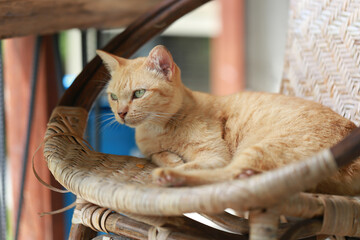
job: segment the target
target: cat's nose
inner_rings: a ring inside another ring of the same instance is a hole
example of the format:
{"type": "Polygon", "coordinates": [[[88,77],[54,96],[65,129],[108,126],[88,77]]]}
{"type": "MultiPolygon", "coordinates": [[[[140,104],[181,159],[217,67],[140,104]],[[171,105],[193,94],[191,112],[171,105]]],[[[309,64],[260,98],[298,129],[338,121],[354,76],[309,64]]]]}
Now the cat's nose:
{"type": "Polygon", "coordinates": [[[121,119],[124,119],[128,112],[126,111],[122,111],[124,112],[119,112],[118,114],[121,119]]]}

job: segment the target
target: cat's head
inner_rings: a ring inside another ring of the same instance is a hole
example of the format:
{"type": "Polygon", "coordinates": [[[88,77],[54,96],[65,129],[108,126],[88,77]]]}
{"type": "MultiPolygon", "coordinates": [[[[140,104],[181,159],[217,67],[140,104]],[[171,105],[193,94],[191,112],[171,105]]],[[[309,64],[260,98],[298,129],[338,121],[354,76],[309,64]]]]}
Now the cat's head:
{"type": "Polygon", "coordinates": [[[144,123],[157,124],[163,124],[170,119],[172,115],[178,111],[182,102],[182,85],[180,77],[180,71],[174,62],[172,57],[168,50],[163,46],[156,46],[151,51],[148,57],[144,57],[133,59],[126,59],[98,50],[97,53],[102,59],[107,69],[111,73],[111,78],[106,89],[109,103],[117,121],[132,127],[136,127],[144,123]]]}

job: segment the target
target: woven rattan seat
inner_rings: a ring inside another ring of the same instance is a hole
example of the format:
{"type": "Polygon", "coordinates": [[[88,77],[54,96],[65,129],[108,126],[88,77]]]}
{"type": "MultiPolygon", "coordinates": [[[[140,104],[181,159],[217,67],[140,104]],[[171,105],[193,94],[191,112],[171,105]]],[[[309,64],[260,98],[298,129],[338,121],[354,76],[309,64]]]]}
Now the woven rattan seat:
{"type": "MultiPolygon", "coordinates": [[[[159,187],[151,182],[151,172],[156,166],[147,160],[133,157],[111,155],[95,152],[82,139],[86,125],[89,109],[104,83],[96,81],[104,70],[100,60],[97,56],[87,65],[71,87],[66,92],[50,118],[46,135],[44,153],[50,170],[57,180],[66,188],[77,195],[78,203],[74,213],[71,239],[90,239],[91,232],[86,230],[85,226],[97,231],[111,232],[137,239],[249,239],[269,239],[293,239],[317,235],[360,236],[360,201],[355,197],[349,197],[304,193],[304,191],[337,171],[338,167],[346,165],[360,155],[360,129],[356,129],[349,137],[330,149],[326,149],[309,159],[246,179],[195,187],[159,187]],[[183,213],[196,212],[200,213],[219,225],[237,234],[229,233],[216,230],[184,217],[183,213]],[[298,226],[295,222],[279,223],[280,216],[294,217],[298,219],[309,219],[298,226]],[[239,213],[249,212],[249,220],[232,215],[223,211],[229,208],[239,213]]],[[[295,1],[291,2],[289,27],[282,92],[286,94],[312,99],[330,107],[339,113],[359,124],[359,103],[360,29],[359,1],[295,1]]],[[[159,33],[174,21],[188,12],[206,2],[206,0],[166,1],[152,12],[136,21],[103,49],[123,57],[128,57],[149,39],[159,33]]]]}

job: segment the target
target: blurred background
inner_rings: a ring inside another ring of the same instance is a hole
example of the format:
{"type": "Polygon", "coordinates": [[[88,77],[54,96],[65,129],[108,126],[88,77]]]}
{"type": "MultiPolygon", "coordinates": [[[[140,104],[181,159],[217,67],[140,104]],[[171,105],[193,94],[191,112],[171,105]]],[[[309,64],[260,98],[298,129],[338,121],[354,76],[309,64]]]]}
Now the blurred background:
{"type": "MultiPolygon", "coordinates": [[[[75,199],[74,195],[53,193],[40,184],[34,176],[30,164],[23,165],[35,156],[35,166],[40,176],[52,185],[60,187],[50,175],[41,156],[41,149],[37,154],[35,150],[41,144],[49,115],[62,94],[80,72],[85,64],[95,56],[95,50],[102,47],[113,37],[121,32],[124,28],[100,29],[91,28],[86,30],[74,29],[62,31],[54,35],[32,36],[9,38],[1,41],[1,55],[0,75],[3,76],[5,107],[3,111],[6,138],[3,137],[4,155],[1,167],[2,180],[1,203],[1,230],[0,239],[67,239],[71,222],[72,211],[50,216],[39,217],[38,213],[52,211],[71,204],[75,199]],[[51,82],[47,79],[58,79],[51,82]]],[[[177,21],[161,35],[151,40],[132,57],[146,56],[155,45],[161,44],[166,46],[172,54],[175,61],[181,69],[183,83],[191,89],[221,95],[225,95],[244,90],[278,92],[282,75],[284,50],[285,50],[288,7],[288,0],[215,0],[208,3],[177,21]]],[[[111,122],[109,106],[105,97],[101,94],[91,110],[86,133],[86,138],[96,150],[107,153],[126,155],[141,156],[134,139],[134,130],[111,122]]]]}

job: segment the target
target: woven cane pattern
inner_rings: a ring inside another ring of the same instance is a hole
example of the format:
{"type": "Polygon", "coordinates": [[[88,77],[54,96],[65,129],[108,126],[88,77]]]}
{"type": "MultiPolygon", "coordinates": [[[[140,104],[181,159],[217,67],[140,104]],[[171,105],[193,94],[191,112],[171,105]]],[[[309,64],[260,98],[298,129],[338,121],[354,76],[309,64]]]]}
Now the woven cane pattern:
{"type": "Polygon", "coordinates": [[[360,83],[360,1],[340,0],[299,0],[292,0],[290,6],[290,13],[287,44],[285,58],[285,65],[281,92],[288,95],[293,95],[318,102],[331,108],[343,116],[353,121],[358,125],[360,124],[360,97],[359,93],[360,83]]]}

